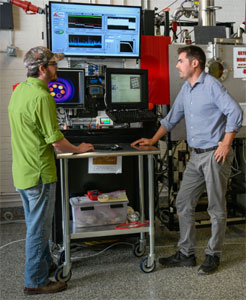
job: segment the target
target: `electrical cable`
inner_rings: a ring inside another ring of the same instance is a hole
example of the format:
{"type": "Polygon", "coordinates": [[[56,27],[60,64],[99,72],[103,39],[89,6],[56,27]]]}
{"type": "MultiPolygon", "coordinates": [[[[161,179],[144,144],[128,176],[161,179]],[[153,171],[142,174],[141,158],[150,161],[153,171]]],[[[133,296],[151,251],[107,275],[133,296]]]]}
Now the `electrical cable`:
{"type": "MultiPolygon", "coordinates": [[[[97,253],[92,255],[81,257],[73,257],[73,259],[82,259],[94,257],[103,253],[109,249],[115,246],[120,245],[126,245],[133,246],[134,244],[126,242],[118,242],[109,246],[97,253]]],[[[21,239],[19,240],[13,241],[6,244],[0,247],[0,250],[6,247],[15,243],[21,242],[27,240],[25,239],[21,239]]],[[[170,248],[175,247],[172,245],[167,245],[163,246],[159,245],[156,245],[155,248],[170,248]]],[[[245,245],[245,243],[231,243],[233,242],[227,243],[225,241],[224,245],[245,245]]],[[[201,249],[207,246],[205,244],[204,246],[200,246],[194,247],[197,249],[201,249]]]]}
{"type": "Polygon", "coordinates": [[[176,0],[174,1],[165,8],[159,11],[158,14],[170,7],[178,1],[180,0],[176,0]]]}
{"type": "Polygon", "coordinates": [[[242,150],[244,151],[242,151],[244,163],[246,163],[245,149],[246,144],[245,146],[246,142],[246,141],[244,138],[243,143],[243,145],[242,150]]]}
{"type": "MultiPolygon", "coordinates": [[[[177,248],[177,246],[175,245],[164,245],[166,246],[159,245],[155,245],[155,248],[177,248]]],[[[225,246],[226,245],[245,245],[245,243],[241,242],[243,243],[239,243],[233,242],[235,243],[231,242],[228,242],[230,243],[226,243],[222,244],[225,246]]],[[[207,247],[207,244],[204,244],[204,245],[193,247],[196,249],[203,249],[207,247]]]]}
{"type": "Polygon", "coordinates": [[[27,239],[21,239],[19,240],[13,241],[6,244],[0,247],[0,250],[10,245],[18,242],[24,241],[27,239]]]}
{"type": "Polygon", "coordinates": [[[5,220],[7,221],[2,221],[1,220],[0,225],[9,224],[25,224],[26,223],[25,220],[5,220]]]}
{"type": "Polygon", "coordinates": [[[231,167],[232,170],[238,172],[230,176],[230,178],[232,178],[242,173],[242,171],[237,169],[232,166],[231,167]]]}
{"type": "Polygon", "coordinates": [[[234,157],[235,167],[233,166],[231,166],[231,170],[234,171],[236,171],[236,173],[231,175],[230,178],[232,178],[242,173],[243,172],[239,169],[239,165],[236,155],[234,157]]]}
{"type": "MultiPolygon", "coordinates": [[[[115,243],[109,246],[97,253],[92,255],[82,257],[78,256],[76,257],[72,257],[73,260],[80,259],[84,259],[94,257],[103,253],[109,249],[113,247],[118,245],[123,244],[131,246],[135,245],[134,244],[125,242],[117,242],[119,243],[115,243]]],[[[174,245],[167,245],[163,246],[159,245],[157,246],[156,244],[155,248],[170,248],[177,247],[174,245]]],[[[224,243],[224,245],[244,245],[244,243],[224,243]]],[[[202,249],[207,246],[206,245],[202,246],[197,246],[194,248],[198,249],[202,249]]]]}
{"type": "Polygon", "coordinates": [[[119,243],[115,243],[107,247],[99,252],[98,253],[86,256],[82,256],[72,257],[72,260],[82,259],[86,259],[89,258],[94,257],[103,253],[109,249],[115,246],[122,244],[133,246],[135,244],[124,242],[117,242],[119,243]]]}

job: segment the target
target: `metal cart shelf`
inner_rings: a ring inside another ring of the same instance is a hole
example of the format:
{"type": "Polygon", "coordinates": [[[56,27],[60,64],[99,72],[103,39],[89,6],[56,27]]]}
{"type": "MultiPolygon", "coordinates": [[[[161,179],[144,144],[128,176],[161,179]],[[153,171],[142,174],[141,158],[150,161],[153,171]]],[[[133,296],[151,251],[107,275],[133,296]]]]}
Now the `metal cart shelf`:
{"type": "Polygon", "coordinates": [[[81,154],[77,154],[67,153],[57,154],[57,159],[60,159],[61,181],[62,220],[63,240],[63,248],[64,258],[62,262],[59,266],[56,272],[55,277],[57,281],[68,281],[71,277],[71,266],[70,243],[71,239],[98,237],[117,235],[125,235],[129,234],[140,233],[140,241],[135,245],[134,254],[139,257],[143,255],[145,251],[146,243],[144,234],[149,232],[149,255],[141,260],[140,266],[141,270],[146,273],[152,272],[155,268],[154,237],[154,178],[153,155],[160,154],[160,150],[153,146],[132,147],[127,144],[120,144],[121,150],[114,151],[108,150],[93,152],[88,152],[81,154]],[[147,156],[148,160],[148,167],[146,171],[148,172],[148,185],[149,197],[148,201],[149,209],[149,222],[148,226],[141,226],[143,227],[116,230],[115,225],[97,226],[81,228],[74,226],[69,219],[69,195],[68,172],[68,159],[83,159],[93,157],[98,157],[102,156],[138,156],[139,183],[140,215],[140,220],[145,220],[144,211],[144,171],[143,156],[147,156]]]}

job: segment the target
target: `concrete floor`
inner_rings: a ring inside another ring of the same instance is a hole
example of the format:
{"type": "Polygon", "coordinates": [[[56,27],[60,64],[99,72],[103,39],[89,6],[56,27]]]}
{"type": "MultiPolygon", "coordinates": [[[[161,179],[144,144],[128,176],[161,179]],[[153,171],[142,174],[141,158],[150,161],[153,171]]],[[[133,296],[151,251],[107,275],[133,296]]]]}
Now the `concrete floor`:
{"type": "MultiPolygon", "coordinates": [[[[61,293],[45,295],[23,296],[24,278],[25,246],[25,224],[1,224],[0,229],[1,244],[0,251],[1,266],[0,277],[1,290],[0,295],[1,300],[25,299],[29,298],[38,299],[53,299],[120,300],[157,300],[161,299],[170,300],[246,300],[246,256],[245,233],[245,224],[231,225],[227,228],[226,237],[223,254],[219,271],[209,276],[197,276],[197,267],[188,268],[177,268],[167,269],[162,267],[158,263],[154,272],[146,274],[141,271],[139,265],[141,259],[132,255],[132,249],[130,245],[117,245],[98,255],[105,246],[91,246],[83,247],[81,251],[73,255],[86,257],[72,263],[72,277],[68,284],[68,289],[61,293]]],[[[171,232],[165,227],[157,224],[156,243],[155,251],[157,257],[171,255],[176,251],[175,246],[178,240],[179,232],[171,232]]],[[[210,228],[199,228],[197,232],[197,261],[199,265],[204,260],[204,251],[210,232],[210,228]]],[[[135,239],[129,237],[127,243],[132,243],[135,239]]]]}

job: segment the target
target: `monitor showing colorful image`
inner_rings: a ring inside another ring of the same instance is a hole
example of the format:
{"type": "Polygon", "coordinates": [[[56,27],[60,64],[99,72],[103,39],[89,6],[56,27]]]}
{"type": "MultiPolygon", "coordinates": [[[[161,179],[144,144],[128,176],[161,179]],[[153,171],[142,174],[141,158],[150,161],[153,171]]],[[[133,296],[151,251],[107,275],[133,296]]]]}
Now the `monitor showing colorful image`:
{"type": "Polygon", "coordinates": [[[49,86],[50,93],[53,97],[58,106],[71,107],[84,107],[85,89],[85,73],[83,69],[60,69],[56,72],[58,77],[56,81],[49,82],[48,86],[49,86]]]}

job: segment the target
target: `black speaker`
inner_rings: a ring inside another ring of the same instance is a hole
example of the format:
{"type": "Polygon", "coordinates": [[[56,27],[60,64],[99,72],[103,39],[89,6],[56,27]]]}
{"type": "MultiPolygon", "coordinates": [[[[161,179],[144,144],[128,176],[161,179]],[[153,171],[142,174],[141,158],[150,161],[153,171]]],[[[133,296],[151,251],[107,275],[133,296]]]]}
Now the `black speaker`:
{"type": "Polygon", "coordinates": [[[154,35],[154,27],[155,23],[154,14],[154,10],[143,10],[142,13],[142,35],[154,35]]]}
{"type": "Polygon", "coordinates": [[[8,3],[0,3],[0,29],[13,29],[13,19],[12,8],[12,4],[8,3]]]}

